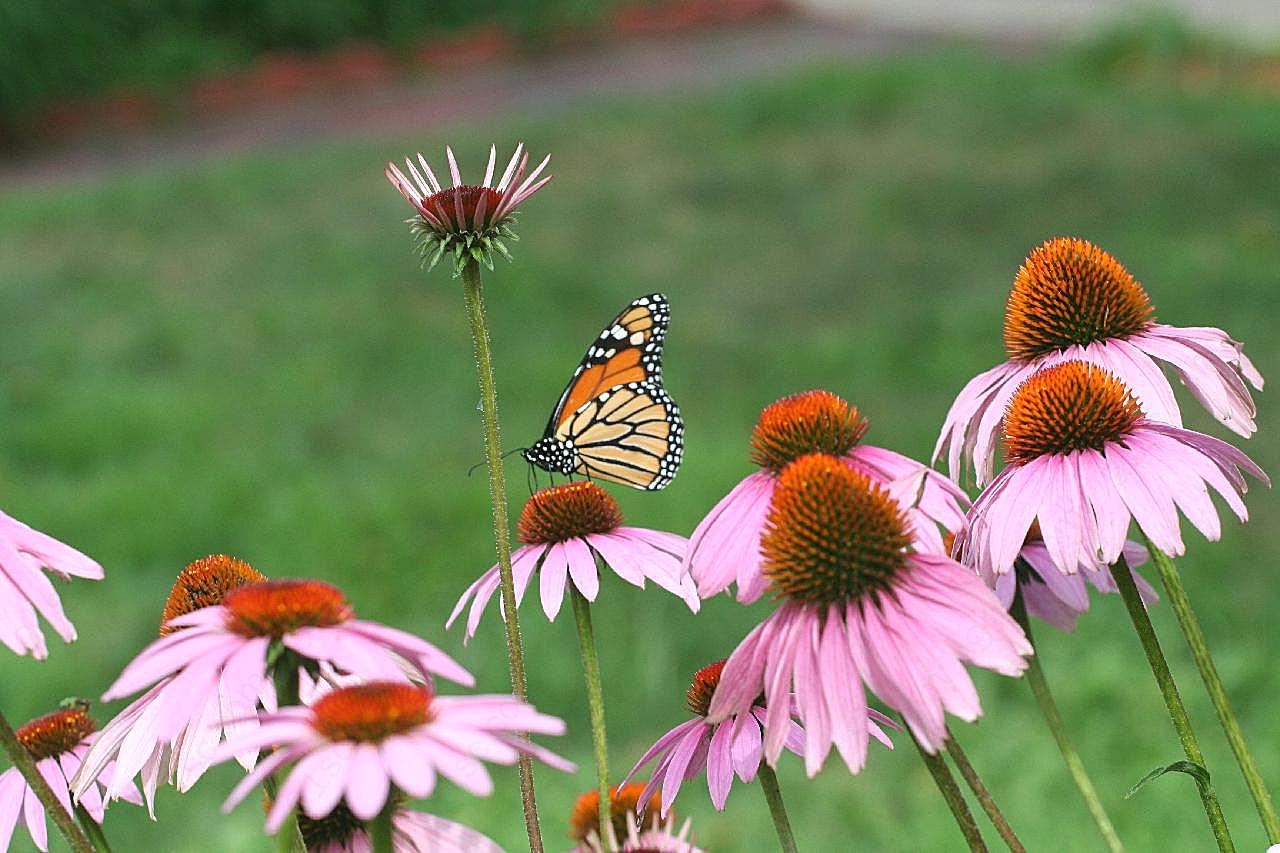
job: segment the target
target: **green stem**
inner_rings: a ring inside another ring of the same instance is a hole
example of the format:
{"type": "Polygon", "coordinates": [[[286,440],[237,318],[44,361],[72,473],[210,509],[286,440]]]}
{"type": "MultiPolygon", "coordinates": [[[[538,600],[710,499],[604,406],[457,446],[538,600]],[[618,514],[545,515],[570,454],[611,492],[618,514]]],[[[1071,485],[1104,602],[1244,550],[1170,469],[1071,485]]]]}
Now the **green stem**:
{"type": "Polygon", "coordinates": [[[606,828],[610,822],[611,801],[609,787],[607,756],[607,746],[602,687],[590,613],[590,604],[574,585],[570,583],[571,596],[584,672],[590,717],[599,796],[599,837],[604,844],[608,838],[606,828]]]}
{"type": "Polygon", "coordinates": [[[927,753],[908,732],[908,738],[916,748],[950,810],[972,853],[984,853],[988,850],[970,810],[943,759],[939,755],[927,753]]]}
{"type": "Polygon", "coordinates": [[[775,772],[766,762],[762,760],[758,771],[761,787],[768,805],[781,848],[784,853],[796,853],[797,848],[775,772]]]}
{"type": "Polygon", "coordinates": [[[983,782],[949,729],[946,747],[948,752],[960,773],[1007,847],[1014,853],[1026,853],[1025,849],[983,782]]]}
{"type": "Polygon", "coordinates": [[[394,853],[393,825],[392,819],[395,809],[395,796],[389,796],[386,804],[379,814],[367,824],[367,830],[369,834],[373,853],[394,853]]]}
{"type": "Polygon", "coordinates": [[[19,771],[44,807],[46,814],[51,818],[75,853],[94,853],[94,848],[78,826],[74,818],[62,805],[37,768],[35,761],[18,739],[6,717],[0,711],[0,742],[12,763],[19,771]]]}
{"type": "MultiPolygon", "coordinates": [[[[1061,714],[1052,696],[1040,662],[1039,649],[1028,659],[1027,682],[1061,753],[1068,770],[1087,806],[1099,831],[1111,853],[1124,853],[1124,849],[1099,797],[1068,734],[1061,714]]],[[[1020,590],[1016,594],[1011,612],[1034,647],[1030,624],[1020,590]]]]}
{"type": "Polygon", "coordinates": [[[77,803],[75,807],[76,817],[82,829],[93,845],[97,853],[111,853],[111,849],[101,825],[97,823],[82,804],[77,803]]]}
{"type": "Polygon", "coordinates": [[[1153,562],[1160,574],[1169,602],[1184,635],[1229,744],[1243,775],[1270,843],[1280,843],[1280,822],[1270,795],[1245,741],[1244,736],[1209,651],[1202,630],[1171,558],[1154,546],[1144,535],[1144,541],[1153,562]]]}
{"type": "MultiPolygon", "coordinates": [[[[272,661],[272,676],[276,691],[278,707],[301,706],[299,678],[299,659],[295,652],[279,646],[269,652],[268,658],[272,661]]],[[[293,809],[275,835],[276,847],[279,853],[306,853],[307,849],[297,818],[297,810],[293,809]]],[[[279,786],[277,774],[282,772],[278,770],[262,781],[268,801],[274,802],[279,786]]]]}
{"type": "MultiPolygon", "coordinates": [[[[1153,627],[1125,559],[1121,556],[1110,569],[1162,694],[1174,728],[1182,745],[1187,758],[1207,771],[1207,767],[1187,713],[1153,627]]],[[[1235,850],[1221,807],[1211,784],[1196,782],[1211,829],[1219,848],[1224,853],[1235,850]]]]}
{"type": "MultiPolygon", "coordinates": [[[[484,430],[484,443],[500,582],[512,692],[522,701],[527,701],[527,683],[512,572],[507,499],[502,463],[496,390],[490,341],[485,315],[479,263],[471,258],[463,268],[464,295],[476,360],[481,396],[481,411],[484,430]]],[[[531,757],[522,752],[518,761],[521,798],[531,853],[544,853],[538,817],[531,757]]]]}

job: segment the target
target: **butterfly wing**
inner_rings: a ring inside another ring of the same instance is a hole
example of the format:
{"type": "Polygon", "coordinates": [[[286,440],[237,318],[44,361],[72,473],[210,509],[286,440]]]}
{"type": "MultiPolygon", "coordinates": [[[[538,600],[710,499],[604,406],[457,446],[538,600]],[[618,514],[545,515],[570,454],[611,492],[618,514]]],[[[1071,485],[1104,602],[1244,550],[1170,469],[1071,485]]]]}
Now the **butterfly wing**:
{"type": "Polygon", "coordinates": [[[642,489],[659,490],[672,481],[683,453],[683,423],[677,406],[661,385],[661,356],[669,320],[669,306],[664,294],[654,293],[635,299],[604,329],[588,349],[552,412],[542,439],[524,457],[549,470],[573,472],[642,489]]]}
{"type": "Polygon", "coordinates": [[[683,422],[676,403],[659,384],[645,381],[617,386],[589,401],[567,418],[557,432],[557,438],[571,444],[577,454],[576,473],[641,489],[656,490],[663,488],[671,482],[681,462],[683,450],[683,422]]]}
{"type": "Polygon", "coordinates": [[[640,297],[629,304],[599,335],[586,352],[556,404],[544,432],[544,438],[553,436],[578,409],[611,388],[629,383],[649,381],[655,384],[661,383],[661,356],[669,320],[669,305],[664,294],[656,293],[640,297]]]}

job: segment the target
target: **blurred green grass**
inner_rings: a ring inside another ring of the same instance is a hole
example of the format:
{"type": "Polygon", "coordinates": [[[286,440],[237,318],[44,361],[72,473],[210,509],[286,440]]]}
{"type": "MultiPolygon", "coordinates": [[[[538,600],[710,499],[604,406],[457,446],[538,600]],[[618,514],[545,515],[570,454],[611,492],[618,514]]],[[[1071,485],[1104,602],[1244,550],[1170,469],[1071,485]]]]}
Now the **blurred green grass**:
{"type": "MultiPolygon", "coordinates": [[[[66,586],[62,599],[82,638],[41,664],[0,655],[0,703],[18,723],[70,695],[96,696],[151,637],[173,576],[187,560],[218,550],[240,555],[271,576],[317,576],[343,585],[361,615],[420,633],[460,657],[489,692],[508,688],[501,628],[491,615],[468,648],[442,624],[458,593],[493,560],[484,477],[466,470],[481,458],[473,369],[458,283],[419,271],[402,221],[409,211],[379,173],[386,159],[452,142],[469,174],[478,173],[489,140],[552,152],[556,179],[523,212],[516,261],[486,278],[507,447],[531,443],[590,336],[631,297],[660,288],[674,304],[666,378],[688,421],[684,470],[662,494],[618,493],[629,523],[684,532],[748,469],[745,441],[760,407],[787,393],[823,386],[852,399],[872,422],[867,441],[925,458],[951,398],[970,376],[1002,359],[998,328],[1008,284],[1025,251],[1054,234],[1082,235],[1113,251],[1147,285],[1164,323],[1221,326],[1243,341],[1264,375],[1277,375],[1277,272],[1280,260],[1280,111],[1276,96],[1231,90],[1187,91],[1159,78],[1097,75],[1071,55],[1043,62],[999,60],[953,51],[865,65],[828,66],[691,98],[620,101],[414,138],[256,154],[209,166],[119,177],[65,190],[8,192],[0,201],[0,478],[4,510],[83,549],[106,565],[107,581],[66,586]]],[[[1087,765],[1131,850],[1206,849],[1211,843],[1189,778],[1166,777],[1126,802],[1121,794],[1152,767],[1181,757],[1118,601],[1103,600],[1069,637],[1039,626],[1044,662],[1087,765]]],[[[695,617],[660,589],[639,590],[606,581],[596,610],[616,779],[657,735],[686,717],[684,691],[695,668],[726,655],[767,609],[714,599],[695,617]]],[[[1184,574],[1266,778],[1280,782],[1273,557],[1280,542],[1275,498],[1260,487],[1249,496],[1254,521],[1211,545],[1189,532],[1184,574]]],[[[779,772],[802,849],[957,850],[961,841],[909,743],[892,753],[875,751],[864,774],[852,779],[836,758],[811,782],[792,759],[779,772]]],[[[1101,847],[1022,683],[978,673],[985,718],[954,729],[1031,850],[1092,851],[1101,847]]],[[[532,600],[522,611],[533,701],[570,722],[570,734],[549,744],[581,764],[576,777],[542,769],[537,778],[548,849],[559,849],[573,797],[591,786],[590,742],[572,626],[567,613],[549,626],[532,600]]],[[[254,804],[223,818],[217,808],[238,774],[221,767],[185,796],[162,792],[158,825],[127,805],[112,809],[107,826],[117,850],[268,850],[254,804]]],[[[1202,734],[1215,782],[1242,849],[1261,850],[1262,834],[1166,607],[1153,613],[1202,734]]],[[[678,806],[708,850],[768,849],[775,842],[759,792],[737,786],[723,814],[712,811],[702,779],[685,787],[678,806]]],[[[499,768],[495,796],[477,801],[445,783],[423,808],[473,825],[515,850],[523,838],[514,771],[499,768]]],[[[1280,470],[1274,396],[1259,397],[1261,432],[1245,447],[1265,469],[1280,470]]],[[[524,467],[513,456],[507,473],[517,501],[526,494],[524,467]]],[[[1195,411],[1188,425],[1224,434],[1195,411]]]]}

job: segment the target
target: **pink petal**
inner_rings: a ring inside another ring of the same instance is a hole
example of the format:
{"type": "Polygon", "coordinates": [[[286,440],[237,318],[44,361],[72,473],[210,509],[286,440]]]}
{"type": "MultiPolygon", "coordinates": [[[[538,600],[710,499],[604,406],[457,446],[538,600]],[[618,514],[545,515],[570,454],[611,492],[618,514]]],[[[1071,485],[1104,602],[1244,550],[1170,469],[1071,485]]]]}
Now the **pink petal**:
{"type": "Polygon", "coordinates": [[[542,606],[549,621],[554,621],[563,602],[567,580],[568,559],[561,543],[552,544],[547,551],[539,571],[540,577],[539,589],[542,606]]]}

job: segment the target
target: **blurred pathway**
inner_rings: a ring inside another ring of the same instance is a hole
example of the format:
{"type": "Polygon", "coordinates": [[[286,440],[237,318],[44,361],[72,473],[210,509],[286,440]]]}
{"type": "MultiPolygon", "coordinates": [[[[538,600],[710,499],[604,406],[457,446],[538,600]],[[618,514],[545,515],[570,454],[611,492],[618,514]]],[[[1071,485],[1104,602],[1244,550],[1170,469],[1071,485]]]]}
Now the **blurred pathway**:
{"type": "MultiPolygon", "coordinates": [[[[438,131],[445,126],[503,115],[542,115],[592,100],[624,96],[681,94],[725,85],[824,60],[873,57],[922,49],[938,44],[941,37],[903,28],[861,22],[858,18],[806,18],[793,15],[726,29],[600,45],[348,94],[288,102],[274,109],[259,108],[144,134],[89,139],[11,160],[0,160],[0,188],[36,188],[73,184],[115,173],[174,168],[256,149],[438,131]]],[[[1017,49],[1017,41],[1006,41],[1002,46],[1017,49]]]]}

